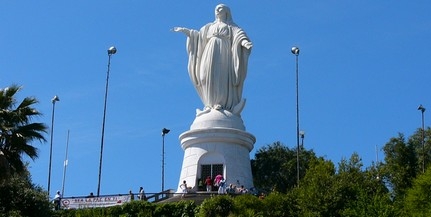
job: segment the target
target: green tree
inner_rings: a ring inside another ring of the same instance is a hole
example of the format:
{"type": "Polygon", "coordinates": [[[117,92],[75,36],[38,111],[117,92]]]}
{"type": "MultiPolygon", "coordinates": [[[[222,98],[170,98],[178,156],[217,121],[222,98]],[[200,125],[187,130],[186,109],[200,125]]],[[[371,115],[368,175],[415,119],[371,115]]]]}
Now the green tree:
{"type": "Polygon", "coordinates": [[[297,216],[298,212],[297,207],[297,201],[295,195],[291,193],[293,191],[291,191],[286,194],[281,193],[277,192],[273,192],[266,196],[262,200],[264,207],[262,208],[263,214],[262,216],[282,217],[287,216],[297,216]]]}
{"type": "Polygon", "coordinates": [[[230,213],[234,212],[234,203],[232,197],[225,195],[219,196],[221,195],[204,200],[200,207],[199,212],[196,216],[205,217],[218,217],[229,216],[230,213]]]}
{"type": "Polygon", "coordinates": [[[47,200],[46,193],[41,187],[36,185],[32,184],[31,179],[29,172],[26,170],[20,173],[16,173],[10,176],[7,181],[0,185],[0,217],[7,217],[14,216],[12,217],[31,216],[51,216],[52,212],[52,204],[47,200]]]}
{"type": "Polygon", "coordinates": [[[349,160],[342,159],[338,167],[338,172],[336,176],[336,183],[334,186],[336,195],[340,195],[340,200],[338,200],[337,206],[340,216],[374,216],[378,217],[387,216],[394,216],[394,211],[393,206],[388,189],[386,187],[379,177],[378,169],[373,165],[364,171],[362,169],[363,164],[361,159],[357,153],[353,153],[349,160]]]}
{"type": "Polygon", "coordinates": [[[406,213],[408,213],[412,216],[431,216],[431,168],[429,167],[424,174],[419,175],[413,182],[412,188],[408,189],[406,194],[405,205],[406,213]]]}
{"type": "Polygon", "coordinates": [[[255,196],[250,194],[244,194],[242,195],[236,196],[233,198],[234,208],[233,212],[234,216],[243,217],[251,217],[262,216],[263,210],[265,209],[265,205],[263,203],[264,200],[262,200],[255,196]]]}
{"type": "Polygon", "coordinates": [[[388,184],[389,187],[392,191],[392,195],[396,201],[403,201],[406,191],[410,188],[412,184],[412,180],[416,177],[417,173],[420,169],[418,163],[417,152],[416,152],[418,143],[413,140],[409,140],[407,143],[403,134],[399,134],[398,137],[391,138],[389,142],[385,144],[383,148],[385,155],[385,162],[382,167],[383,177],[383,181],[388,184]]]}
{"type": "Polygon", "coordinates": [[[34,118],[42,114],[32,106],[38,102],[34,97],[26,97],[19,104],[16,99],[15,96],[22,88],[16,85],[11,86],[0,90],[0,174],[2,174],[1,181],[7,179],[12,174],[25,172],[26,168],[22,158],[24,154],[34,160],[38,157],[37,148],[31,145],[31,142],[35,140],[46,141],[43,134],[46,133],[47,127],[45,124],[32,122],[34,118]]]}
{"type": "Polygon", "coordinates": [[[431,127],[427,127],[423,132],[421,128],[416,131],[411,137],[410,135],[408,142],[414,146],[417,158],[418,167],[417,168],[418,173],[422,174],[425,169],[431,164],[431,148],[430,150],[431,144],[431,127]]]}
{"type": "Polygon", "coordinates": [[[299,186],[293,190],[298,198],[297,205],[299,209],[299,216],[337,216],[337,204],[340,199],[340,195],[337,195],[334,190],[334,186],[336,182],[335,175],[336,170],[334,164],[330,161],[321,158],[310,161],[310,166],[299,186]]]}
{"type": "MultiPolygon", "coordinates": [[[[255,187],[268,192],[275,190],[284,193],[293,188],[297,183],[297,149],[290,149],[282,144],[281,142],[274,142],[273,144],[262,147],[255,153],[255,158],[251,160],[251,164],[255,187]]],[[[315,153],[311,150],[306,150],[301,147],[299,156],[300,160],[300,178],[304,177],[306,171],[308,167],[310,160],[316,158],[315,153]]]]}
{"type": "Polygon", "coordinates": [[[339,162],[337,170],[332,162],[321,158],[312,161],[308,170],[299,187],[296,188],[292,191],[298,200],[291,200],[297,209],[297,216],[388,216],[394,216],[394,210],[389,191],[381,180],[377,178],[378,173],[376,168],[373,166],[364,171],[362,170],[363,164],[361,158],[357,153],[353,153],[349,159],[343,159],[339,162]]]}
{"type": "MultiPolygon", "coordinates": [[[[362,191],[366,180],[363,174],[362,169],[363,164],[361,159],[357,153],[353,153],[349,160],[343,158],[338,165],[338,171],[335,178],[336,181],[334,186],[335,194],[339,196],[336,206],[340,211],[345,209],[347,207],[353,202],[358,200],[362,191]]],[[[367,193],[368,192],[363,192],[366,196],[367,193]]]]}

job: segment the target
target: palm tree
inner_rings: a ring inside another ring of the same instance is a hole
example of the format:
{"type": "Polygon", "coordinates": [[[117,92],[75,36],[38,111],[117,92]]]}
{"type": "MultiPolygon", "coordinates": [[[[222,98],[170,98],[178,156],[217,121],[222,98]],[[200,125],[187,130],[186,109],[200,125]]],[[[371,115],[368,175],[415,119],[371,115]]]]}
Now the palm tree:
{"type": "Polygon", "coordinates": [[[11,174],[18,173],[18,174],[26,171],[26,167],[21,156],[26,155],[34,161],[38,156],[38,149],[30,144],[35,140],[42,142],[46,141],[43,134],[47,132],[48,127],[42,123],[36,123],[32,122],[33,118],[41,115],[41,113],[31,106],[39,102],[33,97],[26,97],[19,105],[14,95],[21,90],[21,86],[13,85],[11,86],[0,90],[0,181],[8,178],[11,174]]]}

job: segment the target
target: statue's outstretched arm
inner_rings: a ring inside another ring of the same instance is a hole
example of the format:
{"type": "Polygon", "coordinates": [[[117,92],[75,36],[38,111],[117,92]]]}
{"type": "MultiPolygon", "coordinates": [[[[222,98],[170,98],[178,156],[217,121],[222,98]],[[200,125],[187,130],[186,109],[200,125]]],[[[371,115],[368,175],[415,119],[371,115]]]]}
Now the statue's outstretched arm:
{"type": "Polygon", "coordinates": [[[183,27],[175,27],[171,30],[175,32],[180,32],[184,33],[188,38],[190,35],[191,30],[187,28],[183,27]]]}

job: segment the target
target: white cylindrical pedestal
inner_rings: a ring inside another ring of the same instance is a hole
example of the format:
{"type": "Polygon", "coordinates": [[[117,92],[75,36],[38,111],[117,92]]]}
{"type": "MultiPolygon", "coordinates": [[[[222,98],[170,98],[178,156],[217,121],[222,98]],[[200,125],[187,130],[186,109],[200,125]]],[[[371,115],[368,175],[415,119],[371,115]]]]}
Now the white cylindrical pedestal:
{"type": "MultiPolygon", "coordinates": [[[[194,129],[187,131],[180,135],[181,146],[185,152],[177,192],[181,192],[179,185],[185,180],[188,186],[196,190],[198,186],[198,179],[205,181],[206,177],[202,177],[202,170],[212,165],[222,166],[222,174],[225,178],[228,185],[233,184],[239,187],[242,185],[247,188],[253,187],[253,180],[251,171],[250,158],[249,154],[253,147],[256,140],[252,134],[238,129],[217,127],[219,128],[194,129]]],[[[212,174],[212,180],[214,176],[219,174],[212,174]]]]}

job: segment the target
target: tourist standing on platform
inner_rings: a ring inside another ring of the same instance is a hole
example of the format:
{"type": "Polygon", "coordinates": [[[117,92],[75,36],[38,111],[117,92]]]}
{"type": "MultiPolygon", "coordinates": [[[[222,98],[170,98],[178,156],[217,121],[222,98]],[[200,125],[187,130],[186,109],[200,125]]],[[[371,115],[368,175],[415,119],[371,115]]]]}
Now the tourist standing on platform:
{"type": "Polygon", "coordinates": [[[246,188],[242,185],[241,186],[239,190],[239,193],[243,194],[247,194],[248,193],[248,189],[246,188]]]}
{"type": "Polygon", "coordinates": [[[144,187],[140,187],[139,194],[138,198],[141,200],[146,200],[144,201],[148,200],[146,198],[145,192],[143,188],[144,187]]]}
{"type": "Polygon", "coordinates": [[[220,183],[221,179],[223,179],[223,176],[220,174],[216,176],[214,180],[214,186],[219,186],[219,181],[220,183]]]}
{"type": "Polygon", "coordinates": [[[227,189],[226,188],[226,193],[230,195],[236,194],[237,193],[236,190],[236,186],[235,186],[232,184],[231,183],[227,189]]]}
{"type": "Polygon", "coordinates": [[[210,176],[208,176],[205,181],[206,185],[206,191],[209,192],[212,190],[212,180],[210,176]]]}
{"type": "Polygon", "coordinates": [[[185,196],[186,193],[187,195],[187,191],[188,189],[186,181],[184,180],[182,184],[180,186],[181,190],[182,188],[182,193],[181,198],[184,198],[185,196]]]}
{"type": "Polygon", "coordinates": [[[55,210],[60,210],[61,202],[61,197],[62,197],[59,190],[58,192],[57,190],[55,197],[54,195],[53,203],[54,201],[54,206],[55,210]]]}
{"type": "Polygon", "coordinates": [[[134,193],[133,195],[132,190],[129,191],[130,201],[134,201],[134,193]]]}
{"type": "Polygon", "coordinates": [[[218,184],[219,185],[218,194],[225,194],[226,192],[226,185],[224,177],[223,179],[222,177],[218,184]]]}

